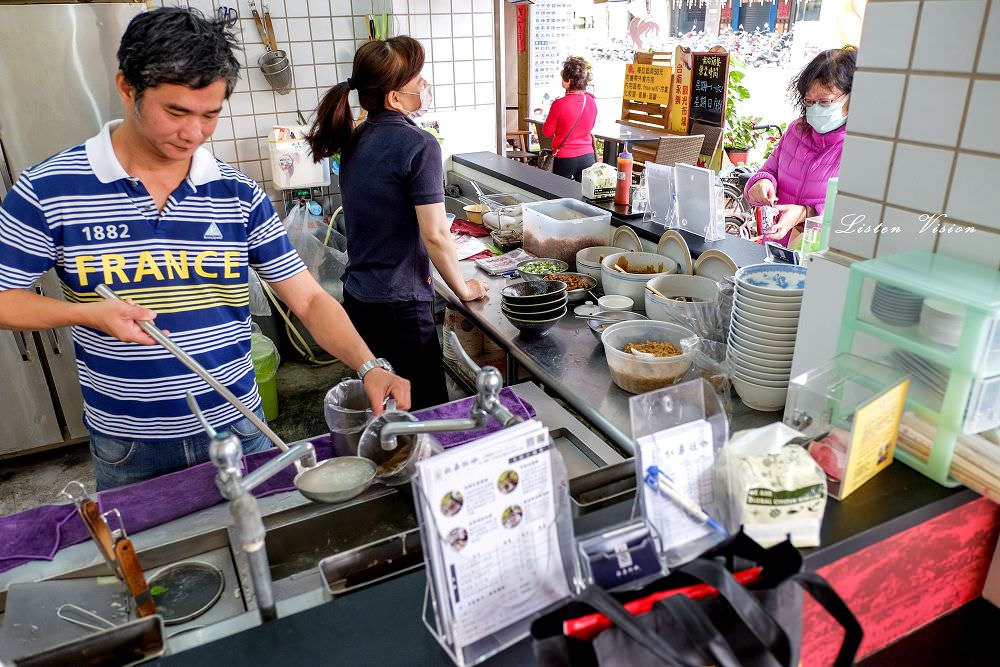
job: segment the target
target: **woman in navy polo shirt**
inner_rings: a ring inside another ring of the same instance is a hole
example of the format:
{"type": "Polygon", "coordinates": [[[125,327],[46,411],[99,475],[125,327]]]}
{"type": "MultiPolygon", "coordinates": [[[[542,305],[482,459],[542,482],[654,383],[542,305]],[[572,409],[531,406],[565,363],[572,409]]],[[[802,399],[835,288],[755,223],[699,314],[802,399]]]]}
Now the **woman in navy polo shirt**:
{"type": "Polygon", "coordinates": [[[399,375],[410,380],[414,409],[447,402],[442,356],[432,312],[433,298],[431,262],[460,300],[467,301],[485,297],[488,287],[480,280],[463,281],[445,212],[441,150],[434,136],[415,125],[409,117],[422,114],[431,103],[430,87],[420,76],[425,54],[419,42],[408,35],[367,42],[355,54],[352,76],[329,90],[319,105],[309,139],[315,160],[341,152],[340,183],[347,229],[348,264],[344,278],[344,307],[375,355],[386,358],[399,375]],[[369,113],[365,121],[356,127],[348,98],[351,90],[357,90],[360,106],[369,113]]]}

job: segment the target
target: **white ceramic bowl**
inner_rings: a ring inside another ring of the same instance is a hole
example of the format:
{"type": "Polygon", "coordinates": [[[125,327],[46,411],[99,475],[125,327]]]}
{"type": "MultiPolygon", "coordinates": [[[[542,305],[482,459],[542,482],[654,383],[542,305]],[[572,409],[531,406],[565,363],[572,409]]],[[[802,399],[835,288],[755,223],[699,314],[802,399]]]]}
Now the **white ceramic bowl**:
{"type": "Polygon", "coordinates": [[[682,324],[691,327],[702,337],[710,337],[717,325],[717,317],[719,294],[717,283],[707,278],[682,274],[672,274],[655,277],[646,284],[669,298],[659,297],[646,290],[644,296],[646,313],[651,319],[682,324]],[[689,302],[670,297],[691,297],[703,300],[699,302],[689,302]]]}
{"type": "Polygon", "coordinates": [[[731,346],[729,352],[731,358],[734,364],[741,368],[748,368],[764,372],[771,373],[788,372],[792,364],[792,359],[782,360],[775,360],[765,359],[747,354],[731,346]]]}
{"type": "Polygon", "coordinates": [[[803,295],[797,295],[775,296],[761,294],[747,290],[741,285],[737,285],[735,292],[735,300],[744,300],[758,307],[769,308],[776,308],[780,306],[782,310],[798,310],[801,306],[803,295]]]}
{"type": "Polygon", "coordinates": [[[598,300],[598,304],[603,310],[612,311],[631,311],[634,305],[634,301],[630,297],[614,294],[601,296],[598,300]]]}
{"type": "Polygon", "coordinates": [[[766,342],[769,344],[783,343],[793,348],[796,338],[796,333],[774,333],[748,327],[747,325],[743,324],[734,316],[730,329],[736,332],[741,340],[748,340],[766,342]]]}
{"type": "Polygon", "coordinates": [[[646,252],[619,252],[605,257],[602,263],[602,285],[606,294],[615,294],[627,296],[633,300],[636,310],[645,310],[645,284],[650,280],[659,276],[674,273],[679,269],[675,261],[665,256],[646,252]],[[612,267],[622,258],[626,259],[631,267],[645,267],[664,268],[661,272],[644,274],[630,273],[622,273],[612,267]]]}
{"type": "Polygon", "coordinates": [[[734,387],[746,406],[759,411],[770,412],[778,411],[784,407],[787,394],[787,387],[769,387],[756,384],[735,376],[732,380],[734,387]]]}
{"type": "Polygon", "coordinates": [[[750,331],[770,334],[774,338],[781,340],[794,340],[798,329],[797,323],[791,325],[773,326],[758,323],[747,320],[741,313],[735,311],[733,315],[733,320],[745,328],[750,331]]]}
{"type": "Polygon", "coordinates": [[[750,292],[770,296],[784,296],[797,295],[801,296],[804,291],[806,278],[806,267],[797,265],[773,263],[762,263],[744,267],[737,271],[735,277],[738,284],[750,292]]]}
{"type": "Polygon", "coordinates": [[[757,342],[757,339],[747,339],[731,329],[729,339],[729,345],[735,345],[746,350],[748,354],[752,354],[763,353],[777,356],[790,355],[794,355],[794,344],[790,344],[782,342],[777,342],[763,341],[757,342]]]}
{"type": "Polygon", "coordinates": [[[737,365],[735,367],[734,372],[748,379],[755,381],[783,383],[787,384],[790,380],[790,370],[772,372],[762,371],[746,366],[737,365]]]}
{"type": "Polygon", "coordinates": [[[800,315],[800,308],[785,310],[774,308],[762,307],[751,301],[741,297],[737,300],[736,304],[742,312],[764,317],[771,317],[779,319],[790,319],[797,320],[800,315]]]}
{"type": "Polygon", "coordinates": [[[610,246],[595,246],[579,250],[576,255],[576,270],[581,273],[585,273],[594,277],[598,280],[598,285],[601,285],[601,264],[602,258],[608,255],[622,252],[622,248],[610,246]]]}
{"type": "Polygon", "coordinates": [[[775,388],[786,388],[790,383],[789,379],[774,380],[760,379],[748,374],[741,370],[734,370],[734,377],[737,377],[743,380],[762,387],[775,388]]]}
{"type": "Polygon", "coordinates": [[[773,327],[784,330],[793,330],[797,329],[799,319],[798,317],[799,313],[795,313],[794,316],[784,317],[765,316],[756,314],[749,311],[742,304],[736,304],[733,312],[748,323],[762,326],[773,327]]]}
{"type": "Polygon", "coordinates": [[[790,363],[794,355],[793,351],[782,353],[775,350],[768,352],[755,351],[749,348],[741,341],[735,338],[729,338],[728,346],[732,348],[738,352],[741,356],[753,358],[763,361],[782,363],[790,363]]]}

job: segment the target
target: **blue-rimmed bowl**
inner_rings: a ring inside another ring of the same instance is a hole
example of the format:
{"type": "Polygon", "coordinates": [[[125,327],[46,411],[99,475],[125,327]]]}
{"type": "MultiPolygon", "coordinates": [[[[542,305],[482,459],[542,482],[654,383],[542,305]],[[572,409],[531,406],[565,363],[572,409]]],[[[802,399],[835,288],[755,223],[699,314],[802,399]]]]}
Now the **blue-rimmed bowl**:
{"type": "Polygon", "coordinates": [[[740,268],[735,275],[737,283],[749,292],[766,296],[784,296],[788,297],[801,296],[804,292],[806,277],[806,267],[787,264],[763,263],[740,268]]]}

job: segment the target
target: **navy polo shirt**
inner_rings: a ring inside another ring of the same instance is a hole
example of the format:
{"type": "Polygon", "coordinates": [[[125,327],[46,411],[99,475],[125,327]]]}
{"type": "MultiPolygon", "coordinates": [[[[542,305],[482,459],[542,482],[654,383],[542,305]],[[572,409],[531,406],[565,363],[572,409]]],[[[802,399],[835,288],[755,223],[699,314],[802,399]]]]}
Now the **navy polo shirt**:
{"type": "Polygon", "coordinates": [[[382,110],[370,115],[356,130],[351,146],[344,152],[340,176],[342,200],[347,229],[348,263],[344,278],[345,290],[358,300],[366,302],[433,301],[431,266],[426,248],[421,239],[414,206],[441,203],[444,199],[441,150],[435,137],[398,112],[382,110]]]}

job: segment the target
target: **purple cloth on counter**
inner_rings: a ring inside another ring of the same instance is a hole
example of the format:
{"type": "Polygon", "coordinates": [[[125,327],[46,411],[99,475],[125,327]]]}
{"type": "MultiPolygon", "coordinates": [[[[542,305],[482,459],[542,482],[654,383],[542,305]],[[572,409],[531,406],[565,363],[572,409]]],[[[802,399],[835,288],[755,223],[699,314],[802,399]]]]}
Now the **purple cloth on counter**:
{"type": "MultiPolygon", "coordinates": [[[[127,533],[136,533],[221,503],[223,499],[214,482],[215,466],[207,462],[166,475],[99,493],[98,502],[103,512],[118,508],[127,533]]],[[[89,540],[90,537],[73,504],[40,506],[0,518],[0,573],[35,560],[52,560],[59,550],[89,540]]],[[[468,398],[414,413],[420,420],[461,418],[466,416],[474,399],[468,398]]],[[[253,494],[259,498],[294,490],[295,467],[288,467],[257,488],[253,494]]],[[[472,432],[440,433],[433,435],[446,449],[480,438],[501,428],[493,419],[486,427],[472,432]]],[[[508,386],[501,391],[500,400],[514,415],[527,419],[533,418],[537,412],[508,386]]],[[[243,457],[245,474],[249,474],[280,453],[275,449],[243,457]]],[[[333,449],[329,434],[311,439],[319,461],[332,457],[333,449]]],[[[110,517],[111,528],[116,530],[115,519],[110,517]]]]}

